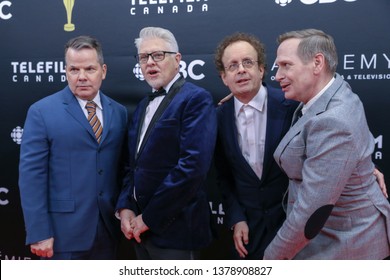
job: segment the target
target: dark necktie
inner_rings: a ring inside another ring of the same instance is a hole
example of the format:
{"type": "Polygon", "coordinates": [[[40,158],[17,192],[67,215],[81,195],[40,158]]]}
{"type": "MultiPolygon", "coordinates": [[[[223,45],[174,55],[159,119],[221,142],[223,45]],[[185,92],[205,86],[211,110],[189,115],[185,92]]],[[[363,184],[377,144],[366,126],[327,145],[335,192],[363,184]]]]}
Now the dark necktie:
{"type": "Polygon", "coordinates": [[[92,101],[88,101],[85,107],[87,109],[88,115],[88,120],[92,128],[96,138],[96,139],[99,144],[101,139],[102,133],[102,126],[96,114],[96,103],[92,101]]]}
{"type": "Polygon", "coordinates": [[[154,91],[154,92],[148,95],[149,101],[151,101],[155,99],[155,98],[159,96],[163,96],[167,94],[164,88],[159,89],[158,91],[154,91]]]}
{"type": "Polygon", "coordinates": [[[301,118],[303,114],[302,113],[302,108],[301,108],[296,112],[295,113],[291,126],[292,126],[301,118]]]}

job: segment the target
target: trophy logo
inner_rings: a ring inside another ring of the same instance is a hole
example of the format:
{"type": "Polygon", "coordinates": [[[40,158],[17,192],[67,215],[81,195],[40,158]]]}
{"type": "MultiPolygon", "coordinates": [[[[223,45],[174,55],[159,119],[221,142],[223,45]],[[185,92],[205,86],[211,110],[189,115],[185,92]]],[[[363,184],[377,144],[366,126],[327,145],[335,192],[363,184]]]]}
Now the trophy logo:
{"type": "Polygon", "coordinates": [[[71,22],[72,18],[72,12],[75,1],[76,0],[63,0],[64,5],[66,10],[67,18],[67,22],[64,26],[64,30],[68,32],[74,31],[75,29],[75,25],[71,22]]]}

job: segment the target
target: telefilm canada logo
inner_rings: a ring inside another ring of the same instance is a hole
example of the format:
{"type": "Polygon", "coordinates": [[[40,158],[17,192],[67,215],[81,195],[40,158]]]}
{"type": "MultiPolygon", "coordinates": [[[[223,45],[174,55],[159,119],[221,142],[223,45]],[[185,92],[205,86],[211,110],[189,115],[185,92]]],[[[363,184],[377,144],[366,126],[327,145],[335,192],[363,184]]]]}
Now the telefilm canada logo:
{"type": "Polygon", "coordinates": [[[31,260],[31,257],[14,255],[10,255],[6,253],[3,253],[1,250],[0,252],[0,259],[3,260],[31,260]]]}
{"type": "MultiPolygon", "coordinates": [[[[355,2],[358,0],[294,0],[295,2],[299,1],[303,4],[307,5],[318,4],[327,4],[344,1],[345,2],[355,2]]],[[[282,7],[284,7],[293,2],[293,0],[274,0],[276,1],[274,2],[282,7]]]]}
{"type": "Polygon", "coordinates": [[[209,200],[209,204],[211,212],[212,217],[214,217],[216,222],[216,224],[221,225],[225,224],[224,223],[225,212],[223,206],[223,204],[221,203],[210,201],[209,200]]]}
{"type": "Polygon", "coordinates": [[[13,61],[9,64],[11,64],[12,71],[12,75],[11,80],[15,83],[28,83],[33,82],[37,83],[46,82],[50,83],[57,82],[66,82],[65,67],[65,61],[13,61]]]}
{"type": "Polygon", "coordinates": [[[129,11],[131,16],[142,15],[151,15],[174,14],[187,14],[195,12],[198,13],[203,13],[208,12],[209,8],[208,2],[212,0],[131,0],[130,2],[131,6],[129,11]]]}

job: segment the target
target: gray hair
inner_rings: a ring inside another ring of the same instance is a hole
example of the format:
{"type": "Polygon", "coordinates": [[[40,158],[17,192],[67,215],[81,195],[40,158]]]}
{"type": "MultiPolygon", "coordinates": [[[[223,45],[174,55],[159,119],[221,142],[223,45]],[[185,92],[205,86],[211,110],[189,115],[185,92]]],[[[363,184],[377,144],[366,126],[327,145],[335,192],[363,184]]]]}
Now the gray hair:
{"type": "Polygon", "coordinates": [[[172,32],[166,29],[158,27],[146,27],[141,30],[139,34],[139,38],[135,38],[135,45],[138,51],[140,46],[140,45],[144,39],[157,38],[164,40],[168,45],[171,49],[166,51],[180,52],[179,51],[179,49],[178,44],[172,32]]]}
{"type": "Polygon", "coordinates": [[[89,36],[83,35],[71,39],[66,43],[65,48],[65,63],[66,61],[66,56],[68,49],[80,50],[83,49],[94,49],[96,50],[99,64],[102,65],[104,64],[104,60],[102,48],[100,43],[94,38],[89,36]]]}
{"type": "Polygon", "coordinates": [[[331,36],[320,30],[314,29],[303,29],[305,30],[291,31],[283,34],[279,36],[277,40],[279,44],[288,39],[296,38],[301,40],[298,46],[298,55],[303,62],[305,63],[312,59],[316,54],[321,53],[324,55],[327,67],[328,72],[332,74],[336,72],[338,61],[337,53],[333,38],[331,36]]]}

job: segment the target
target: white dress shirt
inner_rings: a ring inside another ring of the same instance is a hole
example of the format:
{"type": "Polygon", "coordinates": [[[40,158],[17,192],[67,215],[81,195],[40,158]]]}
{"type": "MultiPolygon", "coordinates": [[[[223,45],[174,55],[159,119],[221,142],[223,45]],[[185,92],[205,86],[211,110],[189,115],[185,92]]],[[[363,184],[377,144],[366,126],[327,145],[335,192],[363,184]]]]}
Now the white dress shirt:
{"type": "MultiPolygon", "coordinates": [[[[141,134],[137,149],[137,153],[138,152],[141,144],[145,135],[147,129],[152,119],[160,104],[165,97],[166,96],[159,96],[150,101],[146,109],[144,121],[142,125],[141,132],[140,131],[141,134]]],[[[173,80],[165,87],[164,88],[167,93],[168,93],[171,87],[175,81],[179,78],[180,78],[180,74],[178,73],[177,73],[173,80]]],[[[156,91],[158,89],[153,89],[152,92],[156,91]]]]}
{"type": "Polygon", "coordinates": [[[235,97],[235,107],[236,125],[238,133],[238,142],[244,157],[258,177],[261,179],[263,167],[264,153],[266,133],[267,115],[267,91],[265,87],[261,86],[258,93],[255,96],[248,104],[243,104],[235,97]]]}
{"type": "MultiPolygon", "coordinates": [[[[103,108],[101,103],[100,94],[100,90],[98,93],[92,101],[96,103],[97,107],[96,108],[96,114],[100,122],[102,127],[104,127],[103,118],[103,112],[102,114],[103,108]]],[[[80,98],[76,96],[76,97],[83,112],[87,119],[88,119],[88,112],[86,108],[85,107],[88,101],[86,100],[80,99],[80,98]]]]}
{"type": "Polygon", "coordinates": [[[302,107],[302,115],[304,115],[307,110],[315,103],[315,101],[319,99],[323,94],[331,85],[335,80],[334,76],[323,89],[308,102],[302,107]]]}

